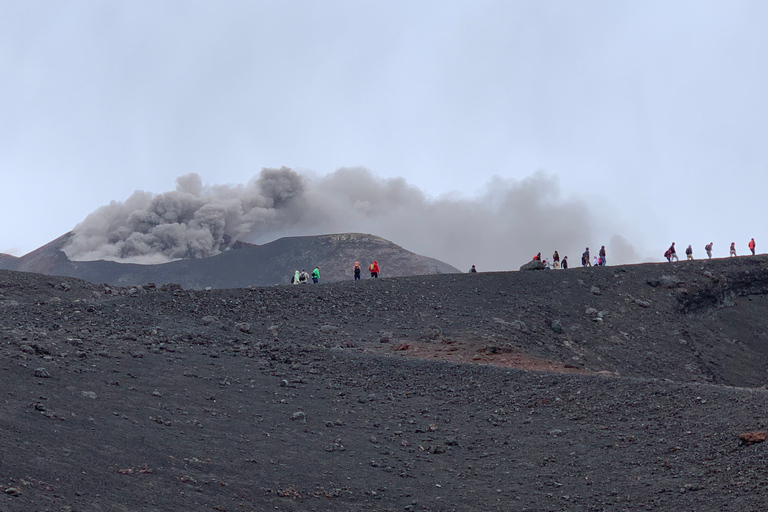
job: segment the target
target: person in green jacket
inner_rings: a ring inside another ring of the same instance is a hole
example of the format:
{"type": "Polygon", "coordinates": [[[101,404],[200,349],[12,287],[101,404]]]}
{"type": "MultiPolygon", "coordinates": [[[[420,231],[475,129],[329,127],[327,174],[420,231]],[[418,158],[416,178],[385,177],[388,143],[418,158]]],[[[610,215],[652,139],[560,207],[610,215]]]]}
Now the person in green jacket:
{"type": "Polygon", "coordinates": [[[320,274],[319,271],[319,267],[316,266],[311,275],[312,275],[312,280],[315,284],[319,283],[320,274]]]}

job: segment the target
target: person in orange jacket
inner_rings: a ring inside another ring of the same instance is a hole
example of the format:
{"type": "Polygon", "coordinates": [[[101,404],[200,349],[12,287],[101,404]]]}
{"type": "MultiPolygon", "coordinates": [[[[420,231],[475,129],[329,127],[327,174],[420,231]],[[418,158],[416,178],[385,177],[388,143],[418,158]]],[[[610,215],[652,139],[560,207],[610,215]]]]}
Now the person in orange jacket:
{"type": "Polygon", "coordinates": [[[754,238],[752,238],[749,243],[748,246],[751,251],[752,255],[755,255],[755,247],[756,247],[755,243],[754,238]]]}
{"type": "Polygon", "coordinates": [[[378,262],[374,260],[369,266],[369,270],[372,278],[378,278],[379,271],[379,267],[377,263],[378,262]]]}

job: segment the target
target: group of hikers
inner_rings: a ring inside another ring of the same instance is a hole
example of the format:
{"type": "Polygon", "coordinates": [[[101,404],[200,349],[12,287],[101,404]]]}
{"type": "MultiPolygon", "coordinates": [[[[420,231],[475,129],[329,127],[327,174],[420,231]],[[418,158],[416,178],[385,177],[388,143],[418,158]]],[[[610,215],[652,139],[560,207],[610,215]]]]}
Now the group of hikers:
{"type": "MultiPolygon", "coordinates": [[[[369,265],[368,269],[370,273],[370,278],[378,278],[379,272],[380,271],[379,266],[376,260],[375,260],[369,265]]],[[[361,268],[360,263],[356,261],[353,268],[354,277],[355,281],[360,279],[361,272],[361,268]]]]}
{"type": "Polygon", "coordinates": [[[311,279],[313,283],[318,284],[320,277],[319,266],[316,266],[311,275],[305,270],[300,271],[296,269],[291,279],[291,284],[303,284],[307,283],[311,279]]]}
{"type": "MultiPolygon", "coordinates": [[[[320,273],[319,266],[316,266],[311,274],[304,270],[296,270],[291,278],[291,284],[303,284],[308,283],[310,280],[315,284],[319,283],[320,277],[320,273]]],[[[371,278],[378,278],[380,270],[377,261],[374,260],[369,266],[368,268],[371,278]]],[[[353,268],[354,279],[358,281],[361,277],[361,268],[360,263],[356,261],[353,268]]]]}
{"type": "MultiPolygon", "coordinates": [[[[679,261],[676,250],[674,241],[664,254],[664,256],[668,262],[679,261]]],[[[752,255],[756,255],[755,250],[756,246],[754,238],[751,238],[747,245],[752,255]]],[[[691,244],[685,249],[686,259],[689,260],[693,260],[693,249],[691,244]]],[[[709,259],[712,259],[712,254],[713,242],[708,243],[704,248],[709,259]]],[[[735,242],[731,242],[729,250],[729,257],[737,257],[735,242]]]]}
{"type": "MultiPolygon", "coordinates": [[[[593,258],[590,257],[590,250],[587,246],[581,257],[581,264],[583,267],[604,266],[607,264],[606,251],[604,244],[600,249],[597,256],[593,258]]],[[[554,251],[552,258],[552,262],[551,266],[547,260],[543,259],[540,253],[533,257],[533,261],[541,261],[545,269],[568,269],[568,257],[564,256],[561,261],[558,251],[554,251]]]]}

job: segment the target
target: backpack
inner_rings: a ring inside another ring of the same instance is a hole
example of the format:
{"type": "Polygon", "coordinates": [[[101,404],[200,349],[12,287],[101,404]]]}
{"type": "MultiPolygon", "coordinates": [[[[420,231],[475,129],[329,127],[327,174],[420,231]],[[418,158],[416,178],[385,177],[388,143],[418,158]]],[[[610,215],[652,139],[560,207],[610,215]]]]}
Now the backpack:
{"type": "Polygon", "coordinates": [[[664,257],[666,258],[669,258],[671,255],[671,251],[669,249],[664,253],[664,257]]]}

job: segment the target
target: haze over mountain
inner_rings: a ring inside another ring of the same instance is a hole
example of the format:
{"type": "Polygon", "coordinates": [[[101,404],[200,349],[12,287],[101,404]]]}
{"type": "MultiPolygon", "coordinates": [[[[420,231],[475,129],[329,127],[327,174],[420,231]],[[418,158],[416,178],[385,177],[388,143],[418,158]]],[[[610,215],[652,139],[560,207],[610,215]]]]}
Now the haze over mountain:
{"type": "Polygon", "coordinates": [[[203,258],[220,254],[237,241],[261,244],[283,237],[348,232],[371,233],[392,241],[418,253],[438,258],[464,270],[475,263],[482,270],[515,269],[538,252],[548,255],[555,250],[574,259],[588,246],[606,245],[610,264],[637,262],[641,259],[631,244],[619,234],[622,230],[616,221],[582,199],[561,196],[557,179],[541,172],[519,181],[495,177],[481,197],[469,199],[447,196],[431,198],[401,178],[381,180],[364,168],[342,168],[327,176],[312,177],[284,167],[279,169],[264,169],[246,185],[204,185],[197,174],[178,177],[176,190],[159,194],[137,191],[123,202],[114,201],[96,210],[76,227],[63,250],[74,261],[110,260],[128,263],[163,263],[178,259],[203,258]]]}

